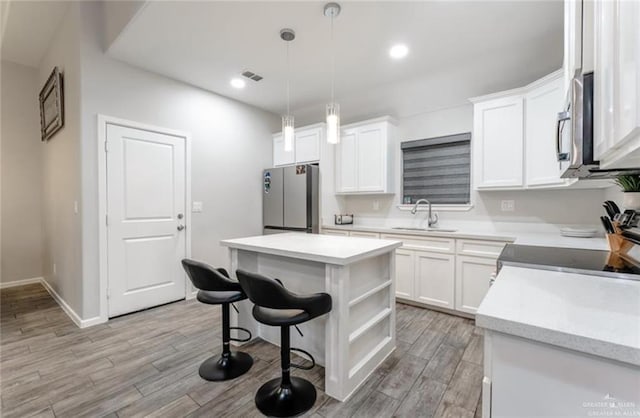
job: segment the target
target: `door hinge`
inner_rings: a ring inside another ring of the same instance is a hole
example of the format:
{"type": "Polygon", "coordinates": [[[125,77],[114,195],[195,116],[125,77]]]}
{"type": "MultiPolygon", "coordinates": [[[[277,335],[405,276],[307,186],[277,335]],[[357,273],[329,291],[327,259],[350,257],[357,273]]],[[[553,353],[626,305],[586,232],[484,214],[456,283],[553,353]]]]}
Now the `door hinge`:
{"type": "Polygon", "coordinates": [[[108,143],[105,139],[104,144],[104,148],[105,152],[108,152],[108,143]]]}
{"type": "Polygon", "coordinates": [[[109,215],[105,215],[105,225],[108,226],[109,224],[108,219],[109,221],[108,216],[109,215]]]}
{"type": "Polygon", "coordinates": [[[110,299],[111,294],[110,292],[110,288],[107,288],[107,299],[110,299]]]}

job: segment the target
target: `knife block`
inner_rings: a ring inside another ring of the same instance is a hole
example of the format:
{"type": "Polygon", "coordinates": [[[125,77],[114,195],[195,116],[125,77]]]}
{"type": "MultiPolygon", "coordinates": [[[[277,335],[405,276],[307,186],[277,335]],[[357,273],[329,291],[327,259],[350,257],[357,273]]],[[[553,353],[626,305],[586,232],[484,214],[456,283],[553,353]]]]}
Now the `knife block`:
{"type": "Polygon", "coordinates": [[[606,234],[609,246],[611,252],[617,254],[627,254],[629,251],[635,244],[627,240],[619,234],[606,234]]]}

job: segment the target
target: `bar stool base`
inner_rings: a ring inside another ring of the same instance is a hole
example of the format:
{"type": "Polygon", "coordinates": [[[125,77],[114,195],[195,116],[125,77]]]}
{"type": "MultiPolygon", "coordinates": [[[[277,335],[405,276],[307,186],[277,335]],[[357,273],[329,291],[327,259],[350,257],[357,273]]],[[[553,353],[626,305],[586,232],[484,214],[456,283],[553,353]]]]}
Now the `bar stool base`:
{"type": "Polygon", "coordinates": [[[257,407],[264,415],[275,417],[292,417],[297,416],[311,409],[315,403],[317,394],[314,386],[308,381],[304,379],[296,377],[290,377],[291,384],[283,386],[281,377],[274,379],[262,385],[256,394],[255,401],[257,407]]]}
{"type": "Polygon", "coordinates": [[[218,356],[211,357],[203,362],[199,369],[199,375],[204,379],[210,381],[222,381],[234,379],[246,373],[253,366],[253,359],[249,354],[242,352],[232,352],[228,357],[218,356]]]}

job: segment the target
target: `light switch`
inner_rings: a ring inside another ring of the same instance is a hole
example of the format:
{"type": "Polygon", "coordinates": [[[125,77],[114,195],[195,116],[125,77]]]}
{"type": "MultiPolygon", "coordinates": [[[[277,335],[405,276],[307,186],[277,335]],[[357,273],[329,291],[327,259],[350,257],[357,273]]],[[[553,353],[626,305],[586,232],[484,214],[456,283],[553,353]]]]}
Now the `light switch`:
{"type": "Polygon", "coordinates": [[[506,212],[513,212],[515,209],[515,201],[513,200],[502,200],[501,203],[501,211],[506,212]]]}
{"type": "Polygon", "coordinates": [[[192,204],[192,212],[195,213],[199,213],[203,211],[203,202],[199,201],[193,201],[192,204]]]}
{"type": "Polygon", "coordinates": [[[78,214],[79,210],[78,205],[78,201],[74,201],[74,213],[77,214],[78,214]]]}

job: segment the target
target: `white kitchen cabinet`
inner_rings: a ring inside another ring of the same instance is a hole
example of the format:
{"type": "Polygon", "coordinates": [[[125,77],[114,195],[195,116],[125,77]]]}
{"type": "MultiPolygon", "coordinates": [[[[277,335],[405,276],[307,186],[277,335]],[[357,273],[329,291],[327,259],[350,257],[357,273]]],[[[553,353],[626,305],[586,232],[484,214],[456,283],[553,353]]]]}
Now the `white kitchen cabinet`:
{"type": "Polygon", "coordinates": [[[281,132],[273,136],[273,167],[296,164],[300,164],[316,162],[320,160],[321,149],[321,145],[324,135],[324,124],[321,123],[295,129],[295,136],[292,151],[284,151],[284,140],[281,132]]]}
{"type": "Polygon", "coordinates": [[[343,127],[340,142],[336,147],[336,194],[392,193],[394,184],[393,175],[395,142],[393,137],[395,129],[389,118],[383,118],[350,125],[343,127]]]}
{"type": "Polygon", "coordinates": [[[273,136],[273,167],[288,165],[295,163],[295,155],[294,151],[285,151],[284,146],[284,139],[282,134],[277,134],[273,136]]]}
{"type": "Polygon", "coordinates": [[[471,99],[474,104],[474,121],[473,146],[474,186],[476,190],[502,190],[551,189],[566,187],[594,188],[607,187],[609,183],[597,182],[579,182],[575,179],[560,179],[560,166],[557,160],[556,135],[557,114],[563,110],[565,101],[563,70],[558,70],[522,88],[471,99]]]}
{"type": "Polygon", "coordinates": [[[482,400],[483,418],[542,417],[634,416],[640,403],[640,392],[638,388],[640,381],[640,370],[638,366],[583,353],[568,349],[490,330],[484,330],[484,371],[482,400]]]}
{"type": "Polygon", "coordinates": [[[562,185],[571,180],[560,179],[560,164],[557,159],[556,138],[556,122],[558,112],[563,108],[565,99],[565,91],[562,73],[554,73],[552,78],[543,80],[536,86],[531,88],[525,95],[525,186],[532,188],[541,186],[562,185]]]}
{"type": "Polygon", "coordinates": [[[607,169],[614,168],[630,168],[640,167],[640,29],[640,2],[623,0],[596,1],[594,12],[595,29],[594,110],[594,137],[595,157],[600,160],[600,166],[607,169]]]}
{"type": "Polygon", "coordinates": [[[456,260],[455,289],[455,309],[466,313],[475,314],[479,306],[489,289],[489,285],[491,276],[496,270],[496,258],[490,258],[461,255],[457,255],[456,260]]]}
{"type": "Polygon", "coordinates": [[[497,98],[476,102],[474,106],[474,145],[475,185],[476,189],[503,189],[520,188],[524,187],[523,176],[524,119],[524,97],[519,93],[497,98]]]}
{"type": "Polygon", "coordinates": [[[357,157],[357,129],[353,128],[344,130],[341,134],[341,141],[336,150],[336,164],[335,168],[336,188],[336,192],[347,193],[355,192],[358,190],[357,177],[357,167],[356,163],[357,157]]]}
{"type": "Polygon", "coordinates": [[[395,264],[396,268],[396,284],[395,291],[397,297],[409,300],[414,300],[414,292],[415,262],[414,251],[400,249],[396,249],[396,260],[395,264]]]}
{"type": "Polygon", "coordinates": [[[574,76],[576,70],[581,68],[582,54],[582,0],[566,0],[564,3],[564,48],[563,71],[563,90],[565,98],[568,91],[571,80],[574,76]]]}
{"type": "Polygon", "coordinates": [[[295,159],[296,163],[303,163],[316,162],[320,160],[320,145],[323,138],[323,127],[310,127],[312,128],[300,129],[295,133],[295,159]]]}
{"type": "Polygon", "coordinates": [[[454,309],[454,270],[455,268],[454,255],[419,251],[414,251],[415,273],[415,300],[427,304],[450,309],[454,309]]]}

